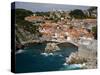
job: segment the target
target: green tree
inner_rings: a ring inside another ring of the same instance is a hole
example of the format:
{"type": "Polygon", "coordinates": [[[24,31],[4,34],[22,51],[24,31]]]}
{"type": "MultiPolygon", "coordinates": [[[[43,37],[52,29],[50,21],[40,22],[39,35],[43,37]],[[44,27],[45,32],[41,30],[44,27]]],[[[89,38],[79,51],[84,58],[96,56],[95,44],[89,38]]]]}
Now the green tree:
{"type": "Polygon", "coordinates": [[[97,39],[97,25],[96,27],[92,27],[92,30],[94,38],[97,39]]]}
{"type": "Polygon", "coordinates": [[[32,11],[24,9],[16,9],[15,12],[16,23],[17,22],[21,21],[19,20],[24,20],[25,17],[28,16],[32,15],[34,13],[32,11]]]}
{"type": "Polygon", "coordinates": [[[16,9],[15,12],[16,10],[15,14],[16,18],[16,23],[18,26],[18,27],[26,30],[33,34],[35,34],[35,33],[39,31],[37,30],[38,28],[39,27],[35,25],[31,22],[29,22],[23,19],[27,16],[29,16],[33,14],[33,12],[25,9],[16,9]]]}
{"type": "Polygon", "coordinates": [[[79,9],[76,9],[72,11],[68,14],[72,17],[71,18],[79,19],[83,19],[86,18],[86,17],[83,11],[79,9]]]}

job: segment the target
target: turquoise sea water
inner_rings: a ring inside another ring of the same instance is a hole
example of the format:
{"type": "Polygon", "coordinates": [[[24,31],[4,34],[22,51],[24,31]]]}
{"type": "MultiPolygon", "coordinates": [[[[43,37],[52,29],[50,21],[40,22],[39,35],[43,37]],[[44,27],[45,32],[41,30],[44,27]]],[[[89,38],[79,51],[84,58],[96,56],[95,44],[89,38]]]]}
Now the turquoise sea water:
{"type": "Polygon", "coordinates": [[[60,47],[61,50],[53,53],[44,53],[43,50],[44,49],[46,45],[44,44],[37,44],[39,45],[35,45],[31,47],[27,48],[23,50],[18,50],[20,51],[16,53],[16,71],[17,73],[32,72],[38,72],[51,71],[55,71],[68,70],[72,70],[81,69],[79,65],[78,64],[74,64],[70,65],[66,64],[65,61],[68,56],[68,54],[75,50],[76,52],[77,48],[71,46],[67,47],[63,46],[65,47],[60,47]]]}

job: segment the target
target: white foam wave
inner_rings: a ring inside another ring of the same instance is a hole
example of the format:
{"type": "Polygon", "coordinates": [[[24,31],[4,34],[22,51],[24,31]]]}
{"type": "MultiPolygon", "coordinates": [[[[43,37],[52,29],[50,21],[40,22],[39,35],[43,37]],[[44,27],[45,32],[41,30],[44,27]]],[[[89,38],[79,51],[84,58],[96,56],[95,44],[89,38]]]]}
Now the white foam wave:
{"type": "Polygon", "coordinates": [[[82,64],[74,64],[70,66],[77,67],[81,67],[82,64]]]}
{"type": "Polygon", "coordinates": [[[26,51],[21,49],[19,50],[14,54],[19,54],[24,52],[26,51]]]}
{"type": "Polygon", "coordinates": [[[59,56],[62,57],[64,56],[60,54],[59,56]]]}
{"type": "Polygon", "coordinates": [[[49,55],[55,55],[53,53],[49,53],[49,55]]]}
{"type": "Polygon", "coordinates": [[[69,64],[65,63],[63,65],[65,66],[69,64]]]}
{"type": "Polygon", "coordinates": [[[41,55],[48,56],[48,53],[41,53],[41,55]]]}
{"type": "Polygon", "coordinates": [[[81,64],[73,64],[69,66],[72,68],[77,68],[75,67],[79,68],[83,68],[85,65],[85,63],[81,64]]]}
{"type": "Polygon", "coordinates": [[[55,54],[51,53],[41,53],[41,55],[48,56],[52,55],[53,56],[55,54]]]}

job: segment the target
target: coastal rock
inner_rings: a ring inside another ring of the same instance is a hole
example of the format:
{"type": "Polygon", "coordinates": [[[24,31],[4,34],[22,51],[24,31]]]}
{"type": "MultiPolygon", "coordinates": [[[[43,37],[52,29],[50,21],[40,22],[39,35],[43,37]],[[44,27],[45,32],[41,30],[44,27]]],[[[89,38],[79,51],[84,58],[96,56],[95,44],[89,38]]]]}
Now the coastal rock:
{"type": "Polygon", "coordinates": [[[24,49],[26,47],[24,45],[20,44],[16,44],[16,51],[18,51],[20,49],[24,49]]]}
{"type": "Polygon", "coordinates": [[[85,68],[90,69],[97,68],[97,41],[95,39],[91,44],[87,46],[81,45],[80,45],[78,53],[79,55],[84,57],[88,59],[86,63],[85,62],[86,66],[85,68]]]}
{"type": "Polygon", "coordinates": [[[47,43],[47,46],[45,48],[45,52],[51,52],[56,51],[61,49],[58,47],[56,43],[47,43]]]}
{"type": "Polygon", "coordinates": [[[82,63],[87,62],[87,59],[81,56],[79,56],[78,52],[72,52],[68,59],[65,61],[69,64],[84,64],[82,63]]]}

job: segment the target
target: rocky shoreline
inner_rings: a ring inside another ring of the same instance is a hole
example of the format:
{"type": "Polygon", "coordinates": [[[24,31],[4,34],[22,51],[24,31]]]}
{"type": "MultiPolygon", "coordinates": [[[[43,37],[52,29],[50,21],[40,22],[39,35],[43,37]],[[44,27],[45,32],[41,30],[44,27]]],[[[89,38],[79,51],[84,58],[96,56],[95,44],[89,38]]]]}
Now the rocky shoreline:
{"type": "MultiPolygon", "coordinates": [[[[87,69],[92,69],[97,68],[97,41],[95,41],[90,44],[92,45],[82,45],[82,44],[78,46],[77,50],[78,48],[78,51],[72,52],[71,53],[66,61],[67,64],[85,64],[81,67],[87,69]]],[[[65,44],[63,45],[62,43],[59,47],[59,45],[61,43],[57,42],[52,41],[54,42],[50,41],[42,41],[44,42],[39,42],[29,43],[22,45],[21,44],[17,45],[16,46],[16,51],[19,49],[23,49],[27,47],[29,47],[42,43],[46,44],[46,46],[43,52],[48,52],[46,53],[50,52],[54,52],[56,50],[60,50],[60,46],[65,46],[65,44]]]]}
{"type": "Polygon", "coordinates": [[[33,42],[25,42],[24,44],[18,43],[16,45],[16,49],[15,47],[16,51],[17,51],[21,49],[25,49],[26,48],[31,47],[37,44],[42,44],[42,43],[46,44],[47,43],[52,43],[50,44],[54,43],[58,43],[59,42],[49,41],[37,41],[33,42]]]}
{"type": "Polygon", "coordinates": [[[80,45],[77,52],[71,53],[68,59],[67,61],[66,59],[66,63],[71,64],[83,64],[85,65],[81,68],[88,69],[93,69],[97,68],[97,43],[95,42],[93,42],[93,43],[90,43],[92,44],[88,46],[80,45]],[[93,45],[95,43],[94,47],[93,45]]]}
{"type": "Polygon", "coordinates": [[[69,57],[66,61],[67,64],[82,64],[88,61],[87,60],[86,58],[79,55],[79,52],[72,52],[69,57]]]}

